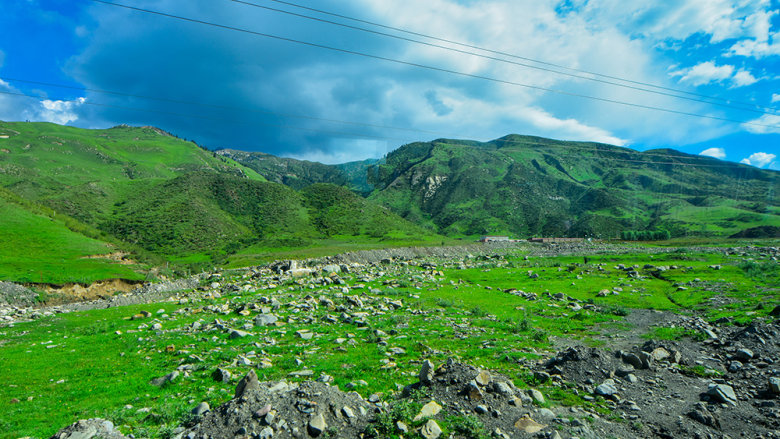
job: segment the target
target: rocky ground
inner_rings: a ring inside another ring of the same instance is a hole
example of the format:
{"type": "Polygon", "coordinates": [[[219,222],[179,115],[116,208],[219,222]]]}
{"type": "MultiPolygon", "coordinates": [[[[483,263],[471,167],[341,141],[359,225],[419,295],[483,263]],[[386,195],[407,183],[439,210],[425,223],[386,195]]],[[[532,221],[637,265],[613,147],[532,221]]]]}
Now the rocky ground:
{"type": "MultiPolygon", "coordinates": [[[[238,381],[234,398],[218,407],[194,403],[190,419],[171,434],[176,439],[267,438],[357,438],[361,437],[456,438],[647,438],[780,438],[780,309],[774,309],[769,317],[742,327],[727,319],[710,323],[696,316],[635,309],[624,319],[626,329],[618,334],[603,330],[604,347],[590,347],[569,339],[555,338],[553,350],[537,361],[521,359],[518,365],[532,373],[531,387],[519,388],[506,376],[450,359],[438,365],[426,360],[415,366],[420,373],[393,395],[365,394],[335,386],[332,377],[322,374],[314,380],[299,382],[260,382],[253,369],[238,381]],[[653,327],[682,328],[706,336],[669,341],[649,340],[643,337],[653,327]],[[549,393],[559,388],[578,395],[586,403],[575,406],[549,405],[549,393]]],[[[199,323],[186,330],[230,332],[230,337],[244,337],[255,328],[274,324],[286,308],[297,313],[320,308],[326,311],[319,319],[357,322],[370,318],[373,313],[404,309],[404,302],[373,298],[370,291],[356,296],[339,277],[348,273],[361,283],[384,278],[390,286],[411,265],[424,268],[417,282],[435,282],[440,268],[478,267],[488,261],[501,265],[502,249],[493,249],[480,255],[469,249],[465,255],[435,254],[448,260],[436,263],[415,255],[385,251],[298,262],[285,261],[245,271],[242,283],[224,282],[219,272],[169,285],[153,286],[105,300],[38,310],[21,303],[0,306],[0,317],[8,323],[60,312],[168,300],[185,304],[198,298],[224,295],[258,285],[276,285],[295,278],[304,291],[309,283],[327,287],[336,292],[328,298],[307,296],[293,301],[261,294],[251,307],[214,309],[215,314],[248,316],[252,321],[242,326],[219,321],[199,323]]],[[[110,422],[99,419],[83,420],[61,430],[52,439],[126,438],[110,422]]],[[[532,246],[535,255],[637,250],[576,244],[569,246],[532,246]]],[[[572,308],[593,308],[592,304],[560,294],[543,297],[519,291],[505,291],[530,300],[547,300],[572,308]]],[[[777,261],[778,248],[736,248],[717,251],[777,261]]],[[[621,267],[628,277],[662,275],[667,267],[621,267]]],[[[231,380],[229,370],[214,369],[214,380],[231,380]]],[[[265,367],[262,358],[243,358],[258,369],[265,367]]],[[[177,371],[160,378],[159,386],[179,375],[177,371]]]]}

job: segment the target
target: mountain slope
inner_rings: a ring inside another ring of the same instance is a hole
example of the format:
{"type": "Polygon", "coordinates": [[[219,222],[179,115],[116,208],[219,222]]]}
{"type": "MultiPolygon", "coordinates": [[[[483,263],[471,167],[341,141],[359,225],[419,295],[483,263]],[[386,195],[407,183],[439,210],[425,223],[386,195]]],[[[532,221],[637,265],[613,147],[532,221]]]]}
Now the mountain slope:
{"type": "Polygon", "coordinates": [[[388,206],[403,217],[418,223],[428,223],[447,235],[476,235],[490,233],[505,233],[520,236],[538,235],[555,236],[590,236],[615,237],[623,230],[666,229],[676,234],[725,235],[747,228],[780,221],[780,203],[777,190],[779,173],[670,150],[637,151],[608,145],[583,142],[568,142],[525,136],[510,135],[487,143],[443,139],[406,145],[388,155],[385,162],[368,169],[369,182],[377,187],[368,198],[388,206]]]}
{"type": "Polygon", "coordinates": [[[346,187],[358,193],[368,193],[371,189],[366,180],[366,170],[379,160],[372,159],[335,165],[326,165],[321,163],[274,156],[269,154],[258,152],[247,152],[228,149],[223,149],[215,152],[220,156],[229,158],[253,170],[268,180],[286,185],[298,190],[315,183],[328,183],[346,187]]]}
{"type": "Polygon", "coordinates": [[[53,284],[72,282],[88,283],[97,280],[112,278],[119,278],[133,280],[142,280],[143,276],[138,272],[138,267],[112,257],[118,250],[116,246],[97,238],[100,233],[61,215],[56,215],[50,210],[19,199],[7,191],[0,189],[0,237],[0,279],[18,282],[29,282],[53,284]]]}
{"type": "MultiPolygon", "coordinates": [[[[254,246],[269,248],[317,246],[320,240],[335,237],[379,245],[384,240],[406,239],[417,242],[438,237],[347,190],[332,184],[318,184],[301,192],[279,183],[269,182],[259,174],[225,156],[207,151],[155,128],[120,126],[105,130],[87,130],[44,123],[0,123],[0,189],[10,197],[41,208],[73,227],[66,229],[75,243],[97,237],[112,243],[119,250],[132,252],[149,262],[171,261],[198,265],[224,262],[229,255],[254,246]]],[[[307,162],[305,168],[319,169],[310,180],[332,179],[344,173],[336,168],[307,162]]],[[[32,236],[45,235],[50,232],[31,219],[28,233],[32,236]]],[[[76,253],[66,253],[64,260],[76,258],[76,253]]]]}
{"type": "Polygon", "coordinates": [[[206,151],[156,128],[119,126],[104,130],[87,130],[48,123],[0,122],[0,136],[9,136],[0,140],[0,185],[27,199],[38,201],[60,212],[93,224],[106,219],[114,203],[132,194],[138,187],[138,182],[168,179],[191,172],[206,170],[262,180],[260,176],[230,160],[206,151]]]}

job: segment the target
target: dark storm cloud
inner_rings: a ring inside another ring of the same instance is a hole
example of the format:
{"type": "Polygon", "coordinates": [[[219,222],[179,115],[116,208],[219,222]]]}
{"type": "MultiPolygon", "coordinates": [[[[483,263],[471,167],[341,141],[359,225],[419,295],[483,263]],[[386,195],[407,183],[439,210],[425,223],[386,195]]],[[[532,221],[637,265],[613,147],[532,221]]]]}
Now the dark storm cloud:
{"type": "MultiPolygon", "coordinates": [[[[384,136],[375,128],[315,120],[319,118],[372,122],[371,115],[382,113],[387,93],[404,75],[396,75],[397,67],[327,50],[137,12],[97,5],[90,10],[99,24],[92,32],[91,42],[84,52],[70,60],[67,70],[88,88],[121,91],[129,94],[159,98],[154,100],[89,93],[88,101],[114,106],[84,106],[85,119],[110,123],[154,124],[210,147],[229,147],[291,155],[312,151],[339,148],[331,133],[364,135],[368,138],[384,136]],[[168,102],[164,100],[198,103],[202,105],[168,102]]],[[[378,40],[343,32],[334,33],[331,28],[242,6],[204,2],[165,2],[149,3],[148,8],[255,31],[324,44],[381,53],[387,43],[378,40]]],[[[409,123],[403,118],[396,118],[397,123],[409,123]]]]}

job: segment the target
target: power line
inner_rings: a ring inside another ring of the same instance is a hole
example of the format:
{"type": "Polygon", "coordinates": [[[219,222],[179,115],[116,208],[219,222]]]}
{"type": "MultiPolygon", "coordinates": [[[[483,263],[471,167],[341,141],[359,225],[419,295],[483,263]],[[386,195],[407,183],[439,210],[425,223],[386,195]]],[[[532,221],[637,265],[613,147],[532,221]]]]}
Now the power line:
{"type": "MultiPolygon", "coordinates": [[[[0,79],[8,81],[76,90],[156,101],[173,103],[192,106],[197,106],[234,111],[250,112],[269,115],[344,124],[374,128],[390,129],[429,134],[440,136],[439,140],[446,141],[453,138],[466,139],[471,139],[478,136],[437,132],[428,130],[381,125],[359,122],[322,118],[305,115],[296,115],[239,107],[210,104],[192,101],[162,98],[116,91],[75,86],[38,81],[4,77],[0,79]]],[[[217,118],[186,113],[147,109],[94,102],[88,100],[81,103],[94,106],[124,109],[134,111],[195,118],[223,122],[242,124],[234,119],[217,118]]],[[[347,135],[377,139],[407,142],[410,139],[404,139],[358,133],[338,132],[280,124],[274,124],[265,122],[257,124],[330,134],[347,135]]],[[[561,145],[505,139],[494,139],[483,143],[518,145],[528,145],[554,147],[560,147],[561,145]]],[[[654,156],[668,158],[690,159],[690,156],[641,152],[644,156],[654,156]]],[[[566,147],[599,152],[605,150],[601,148],[591,148],[580,145],[568,145],[566,147]]],[[[39,96],[17,92],[0,91],[3,94],[21,96],[40,99],[39,96]]],[[[81,102],[76,99],[59,99],[64,102],[81,102]]],[[[627,147],[625,153],[638,152],[627,147]]],[[[625,148],[617,146],[608,145],[612,148],[625,148]]]]}
{"type": "Polygon", "coordinates": [[[455,75],[536,90],[620,105],[681,115],[762,127],[780,129],[779,125],[770,125],[715,116],[695,113],[610,99],[559,90],[480,75],[473,74],[386,57],[363,52],[335,47],[246,29],[160,12],[102,0],[90,0],[94,2],[179,20],[199,24],[245,33],[322,49],[374,59],[455,75]]]}
{"type": "MultiPolygon", "coordinates": [[[[769,107],[765,107],[750,103],[746,103],[732,100],[659,85],[635,80],[628,79],[580,69],[573,68],[557,64],[496,50],[421,33],[366,20],[352,17],[306,6],[287,1],[279,0],[266,0],[273,2],[343,19],[408,34],[426,38],[433,40],[468,48],[540,64],[575,72],[583,73],[600,77],[658,89],[673,92],[685,94],[702,98],[722,101],[728,103],[734,103],[738,104],[776,112],[780,110],[769,107]]],[[[229,0],[247,4],[252,4],[245,1],[229,0]]]]}
{"type": "MultiPolygon", "coordinates": [[[[422,41],[396,35],[323,19],[241,0],[227,0],[232,2],[315,21],[351,29],[445,50],[509,64],[543,71],[571,77],[659,95],[719,106],[727,108],[763,114],[778,115],[778,110],[753,104],[740,103],[726,100],[722,103],[712,101],[712,99],[722,100],[721,99],[702,95],[693,94],[700,97],[683,96],[668,92],[643,88],[636,85],[621,84],[613,81],[586,76],[580,74],[564,72],[550,68],[537,66],[473,52],[422,41]],[[744,106],[734,105],[736,103],[744,106]]],[[[468,47],[477,47],[429,36],[424,37],[468,47]]],[[[642,84],[650,87],[659,88],[685,94],[692,94],[685,91],[655,86],[647,84],[642,84]]],[[[506,56],[510,55],[488,49],[478,48],[493,53],[500,53],[506,56]]],[[[414,33],[393,28],[393,29],[408,33],[414,33]]],[[[586,72],[591,75],[604,76],[592,73],[586,72]]],[[[363,21],[357,19],[351,20],[363,21]]]]}

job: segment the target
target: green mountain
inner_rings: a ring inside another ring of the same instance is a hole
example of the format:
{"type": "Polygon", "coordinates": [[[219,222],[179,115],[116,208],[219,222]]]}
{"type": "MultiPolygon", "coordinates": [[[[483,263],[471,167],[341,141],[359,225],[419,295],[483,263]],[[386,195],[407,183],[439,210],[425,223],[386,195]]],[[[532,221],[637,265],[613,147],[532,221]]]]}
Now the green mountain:
{"type": "Polygon", "coordinates": [[[663,149],[640,152],[625,148],[595,143],[559,141],[535,137],[510,135],[488,143],[443,139],[406,145],[389,154],[384,162],[367,169],[368,182],[375,187],[368,198],[383,204],[410,221],[427,225],[442,233],[452,236],[491,234],[508,234],[520,237],[536,235],[617,237],[625,230],[669,230],[673,236],[688,235],[727,236],[749,228],[780,224],[779,172],[663,149]]]}
{"type": "Polygon", "coordinates": [[[247,152],[228,149],[216,150],[217,155],[229,158],[255,171],[270,181],[287,185],[295,189],[300,189],[315,183],[329,183],[346,187],[358,193],[368,193],[371,189],[367,182],[366,171],[372,165],[376,164],[378,160],[372,159],[335,165],[326,165],[321,163],[274,156],[269,154],[258,152],[247,152]]]}
{"type": "Polygon", "coordinates": [[[211,152],[156,128],[120,126],[104,130],[87,130],[46,123],[0,123],[0,226],[4,233],[0,242],[0,279],[55,282],[113,277],[140,278],[147,267],[166,261],[194,265],[251,263],[274,254],[301,255],[296,249],[311,248],[346,251],[345,242],[358,248],[442,241],[437,232],[454,238],[487,234],[614,237],[639,231],[668,231],[674,236],[774,236],[780,228],[779,173],[665,149],[642,152],[603,144],[561,141],[513,135],[485,143],[446,139],[408,144],[378,160],[331,165],[230,150],[211,152]],[[116,260],[111,254],[128,254],[137,264],[116,260]]]}
{"type": "MultiPolygon", "coordinates": [[[[13,254],[20,249],[27,253],[23,237],[59,236],[58,240],[75,242],[74,250],[62,251],[54,244],[36,247],[34,253],[38,259],[59,258],[65,264],[60,277],[51,282],[89,278],[88,273],[74,274],[80,258],[115,251],[128,252],[147,263],[156,264],[166,260],[199,264],[225,263],[230,255],[254,246],[269,248],[318,246],[320,241],[335,237],[382,245],[406,239],[417,242],[438,237],[342,187],[330,184],[297,185],[302,191],[266,179],[254,171],[225,156],[208,151],[156,128],[120,126],[104,130],[87,130],[46,123],[0,123],[0,190],[6,234],[0,242],[0,257],[4,255],[0,279],[30,281],[34,263],[13,254]]],[[[125,270],[106,271],[124,278],[139,277],[125,270]]]]}

